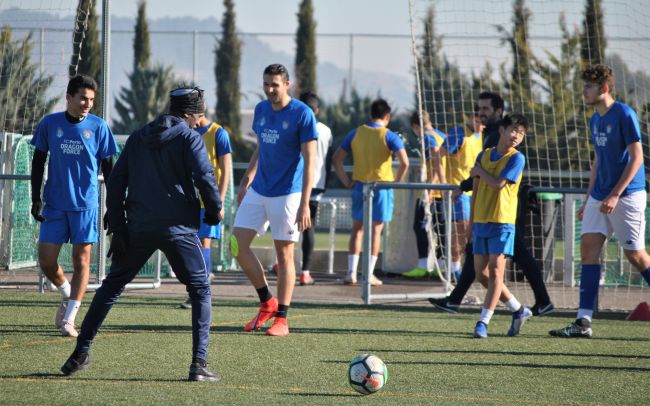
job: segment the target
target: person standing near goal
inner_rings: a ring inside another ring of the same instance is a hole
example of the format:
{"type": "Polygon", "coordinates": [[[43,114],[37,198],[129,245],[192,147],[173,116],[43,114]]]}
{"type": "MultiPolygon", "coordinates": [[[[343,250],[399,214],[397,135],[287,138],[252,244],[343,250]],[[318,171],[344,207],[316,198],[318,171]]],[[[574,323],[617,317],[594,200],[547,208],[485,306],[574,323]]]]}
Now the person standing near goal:
{"type": "MultiPolygon", "coordinates": [[[[424,134],[424,157],[423,162],[425,166],[426,178],[426,183],[437,184],[445,184],[445,163],[441,151],[441,147],[446,138],[445,134],[438,130],[433,128],[428,112],[424,111],[421,118],[420,113],[416,111],[411,115],[410,122],[412,131],[419,137],[424,134]],[[420,119],[425,128],[423,132],[420,127],[420,119]]],[[[413,228],[415,234],[418,253],[418,266],[402,274],[403,276],[413,278],[421,278],[435,274],[428,269],[429,242],[428,227],[425,214],[425,203],[419,197],[416,201],[413,228]]],[[[444,205],[443,196],[440,190],[430,190],[429,195],[431,221],[435,237],[437,241],[435,256],[438,262],[438,270],[443,269],[444,265],[445,227],[444,205]]]]}
{"type": "Polygon", "coordinates": [[[578,218],[582,220],[581,237],[581,270],[579,304],[576,320],[564,328],[549,331],[550,336],[592,338],[592,318],[598,293],[601,271],[600,256],[605,243],[612,234],[616,235],[628,261],[639,271],[646,282],[650,285],[650,256],[645,249],[645,211],[647,202],[640,128],[636,112],[624,103],[616,101],[612,95],[616,78],[613,69],[607,65],[597,64],[588,68],[582,73],[584,101],[586,105],[593,107],[595,111],[590,120],[591,142],[595,153],[591,166],[589,187],[585,202],[578,212],[578,218]]]}
{"type": "Polygon", "coordinates": [[[38,247],[39,265],[48,280],[54,284],[61,293],[62,299],[55,316],[55,324],[63,336],[78,336],[74,323],[89,281],[91,250],[99,236],[98,225],[99,185],[97,177],[100,166],[105,179],[109,177],[113,164],[112,157],[118,149],[111,130],[103,119],[89,113],[93,106],[98,86],[94,79],[85,75],[78,75],[69,80],[66,93],[67,108],[65,112],[50,114],[41,120],[31,141],[35,148],[31,174],[32,200],[31,214],[41,224],[38,247]],[[63,243],[72,243],[73,276],[69,283],[57,261],[63,243]],[[48,176],[41,201],[41,186],[49,152],[48,176]]]}
{"type": "Polygon", "coordinates": [[[110,271],[95,295],[82,324],[75,349],[61,369],[63,375],[70,375],[90,365],[89,349],[106,317],[128,283],[132,281],[144,264],[158,248],[165,254],[179,281],[185,285],[192,302],[192,358],[188,377],[189,381],[219,381],[222,377],[207,366],[210,325],[212,317],[211,290],[198,236],[200,205],[197,188],[205,205],[204,223],[216,226],[220,221],[221,202],[213,171],[202,137],[194,130],[204,112],[203,89],[182,87],[170,92],[169,114],[163,114],[130,135],[107,183],[107,208],[109,231],[112,235],[108,256],[112,256],[110,271]]]}
{"type": "MultiPolygon", "coordinates": [[[[344,284],[357,284],[357,272],[363,233],[363,187],[365,183],[376,182],[399,182],[403,180],[409,165],[403,142],[397,134],[387,129],[391,116],[391,108],[384,99],[376,99],[371,105],[370,122],[351,131],[347,134],[334,155],[333,162],[337,176],[343,185],[352,190],[352,229],[349,242],[348,270],[344,280],[344,284]],[[353,172],[351,180],[344,170],[343,161],[351,152],[353,160],[353,172]],[[392,167],[393,155],[397,157],[399,163],[398,174],[394,176],[392,167]]],[[[372,244],[370,256],[370,267],[369,282],[376,286],[384,284],[373,273],[381,245],[381,234],[385,223],[392,221],[393,207],[393,189],[379,189],[374,192],[372,206],[372,244]]]]}
{"type": "Polygon", "coordinates": [[[271,336],[285,336],[289,334],[287,316],[295,283],[294,245],[299,239],[300,233],[311,227],[309,200],[313,184],[316,143],[318,136],[314,113],[307,105],[289,95],[290,82],[288,70],[282,64],[273,64],[266,67],[263,73],[263,87],[267,100],[256,104],[252,127],[258,138],[258,144],[239,186],[238,196],[239,208],[235,217],[233,233],[231,237],[231,250],[259,296],[260,306],[258,314],[244,326],[245,331],[257,330],[275,316],[274,324],[264,333],[271,336]],[[270,293],[263,269],[256,255],[251,249],[251,243],[256,235],[265,233],[270,223],[278,264],[277,299],[270,293]]]}
{"type": "Polygon", "coordinates": [[[470,220],[473,227],[469,234],[473,239],[474,263],[478,280],[487,285],[487,290],[479,321],[476,324],[473,335],[476,338],[488,338],[488,326],[497,304],[501,299],[512,313],[512,321],[507,336],[516,336],[527,319],[532,316],[532,312],[518,301],[504,284],[506,256],[513,256],[515,241],[515,225],[517,213],[518,191],[525,163],[525,156],[515,149],[523,141],[527,127],[527,120],[522,114],[512,113],[502,119],[499,130],[500,136],[497,147],[484,149],[478,156],[475,165],[470,171],[473,181],[473,189],[470,220]]]}
{"type": "MultiPolygon", "coordinates": [[[[543,280],[542,273],[535,259],[531,254],[524,239],[524,232],[520,228],[514,237],[514,250],[512,259],[523,272],[530,285],[535,297],[535,303],[531,310],[535,316],[543,316],[553,312],[554,308],[543,280]]],[[[483,131],[483,149],[497,146],[500,136],[501,119],[504,111],[505,103],[499,94],[492,92],[481,92],[478,99],[478,114],[485,127],[483,131]]],[[[467,238],[469,242],[465,248],[465,261],[456,286],[446,298],[431,298],[427,300],[438,309],[451,313],[457,313],[464,297],[475,280],[475,270],[473,258],[473,250],[471,239],[467,238]]],[[[461,181],[460,190],[456,190],[451,194],[454,199],[463,192],[472,190],[472,178],[461,181]]]]}

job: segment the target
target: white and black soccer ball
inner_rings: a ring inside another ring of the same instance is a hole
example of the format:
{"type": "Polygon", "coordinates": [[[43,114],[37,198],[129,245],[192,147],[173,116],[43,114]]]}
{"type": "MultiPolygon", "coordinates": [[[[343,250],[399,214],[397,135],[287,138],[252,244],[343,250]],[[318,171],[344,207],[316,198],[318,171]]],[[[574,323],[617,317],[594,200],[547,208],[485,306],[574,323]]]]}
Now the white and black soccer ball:
{"type": "Polygon", "coordinates": [[[388,372],[385,364],[379,357],[369,354],[364,354],[356,357],[350,362],[348,370],[348,378],[350,386],[356,391],[364,395],[375,393],[381,390],[388,381],[388,372]]]}

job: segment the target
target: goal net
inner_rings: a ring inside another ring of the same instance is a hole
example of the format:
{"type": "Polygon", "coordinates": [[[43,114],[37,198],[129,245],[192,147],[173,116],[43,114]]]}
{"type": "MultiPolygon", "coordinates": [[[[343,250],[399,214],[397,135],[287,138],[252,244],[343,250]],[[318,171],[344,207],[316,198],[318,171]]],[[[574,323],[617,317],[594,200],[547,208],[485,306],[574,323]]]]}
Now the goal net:
{"type": "MultiPolygon", "coordinates": [[[[486,2],[470,1],[437,1],[413,0],[409,2],[415,36],[413,57],[419,81],[418,92],[419,106],[430,114],[433,127],[445,133],[458,126],[466,129],[471,122],[479,93],[489,91],[498,92],[506,102],[506,112],[519,111],[529,119],[530,126],[521,148],[527,159],[523,183],[546,190],[532,194],[526,214],[526,238],[541,267],[553,301],[564,307],[577,307],[578,296],[574,288],[580,279],[580,224],[576,215],[588,184],[591,155],[588,122],[593,110],[583,104],[581,70],[592,63],[606,63],[613,67],[616,75],[616,98],[632,106],[638,114],[643,137],[642,141],[647,174],[650,151],[648,139],[650,104],[650,77],[644,73],[650,68],[650,44],[646,21],[648,13],[643,1],[555,0],[536,2],[519,0],[486,2]]],[[[638,273],[630,268],[613,238],[607,245],[602,259],[604,266],[603,288],[617,293],[601,294],[601,308],[629,308],[650,292],[638,273]]],[[[391,223],[384,253],[385,268],[402,273],[416,265],[412,237],[413,193],[396,191],[396,219],[391,223]]],[[[530,290],[517,269],[512,265],[507,277],[520,296],[532,304],[530,290]]],[[[650,234],[646,229],[645,237],[647,242],[650,234]]]]}

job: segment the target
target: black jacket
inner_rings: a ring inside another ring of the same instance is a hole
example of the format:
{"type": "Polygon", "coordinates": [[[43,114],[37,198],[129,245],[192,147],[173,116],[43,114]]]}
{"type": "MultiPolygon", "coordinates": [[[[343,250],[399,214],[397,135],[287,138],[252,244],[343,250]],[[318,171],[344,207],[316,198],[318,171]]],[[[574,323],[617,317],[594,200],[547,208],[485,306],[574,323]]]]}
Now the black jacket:
{"type": "Polygon", "coordinates": [[[114,232],[123,232],[128,228],[129,233],[160,233],[164,235],[172,235],[197,233],[200,222],[200,203],[195,187],[199,190],[202,199],[205,203],[206,215],[215,218],[222,205],[214,175],[214,169],[210,163],[202,137],[195,131],[191,129],[183,119],[169,115],[161,115],[157,119],[136,131],[129,137],[123,150],[113,169],[107,184],[107,196],[106,200],[110,230],[114,232]]]}

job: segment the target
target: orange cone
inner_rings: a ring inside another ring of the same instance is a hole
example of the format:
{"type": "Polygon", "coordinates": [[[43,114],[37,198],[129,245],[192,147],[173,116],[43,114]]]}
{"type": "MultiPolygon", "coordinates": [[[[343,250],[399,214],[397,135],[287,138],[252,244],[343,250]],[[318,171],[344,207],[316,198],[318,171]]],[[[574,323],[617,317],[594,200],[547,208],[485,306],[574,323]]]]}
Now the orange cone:
{"type": "Polygon", "coordinates": [[[646,302],[641,302],[626,318],[626,320],[639,321],[650,321],[650,305],[646,302]]]}

